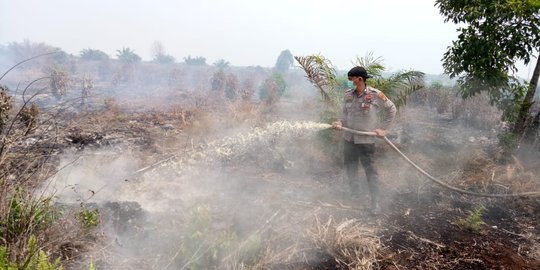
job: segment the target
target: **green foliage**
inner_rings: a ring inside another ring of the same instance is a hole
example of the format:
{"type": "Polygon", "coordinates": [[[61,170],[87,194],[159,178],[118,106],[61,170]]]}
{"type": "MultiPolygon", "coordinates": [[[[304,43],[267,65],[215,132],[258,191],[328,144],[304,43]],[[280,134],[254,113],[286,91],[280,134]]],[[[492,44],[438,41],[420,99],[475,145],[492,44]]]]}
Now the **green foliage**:
{"type": "Polygon", "coordinates": [[[454,93],[449,89],[443,87],[439,87],[436,85],[435,87],[431,87],[427,90],[429,91],[428,96],[429,103],[430,105],[435,107],[438,113],[441,114],[446,113],[450,107],[452,103],[453,95],[454,93]]]}
{"type": "MultiPolygon", "coordinates": [[[[334,68],[329,60],[320,55],[311,55],[303,57],[296,56],[295,58],[305,72],[307,78],[312,84],[318,88],[324,101],[327,106],[320,116],[322,122],[329,123],[341,118],[344,95],[343,89],[347,89],[347,79],[338,77],[334,68]]],[[[423,73],[417,71],[399,72],[392,75],[388,78],[383,78],[382,73],[385,69],[381,57],[375,58],[369,52],[364,58],[357,58],[356,65],[365,67],[369,74],[373,75],[372,79],[367,80],[368,84],[384,92],[389,98],[395,102],[397,106],[404,105],[409,95],[419,89],[423,88],[423,73]]],[[[341,141],[332,130],[324,130],[319,133],[319,139],[321,140],[323,149],[336,161],[340,159],[343,145],[341,141]]]]}
{"type": "Polygon", "coordinates": [[[68,62],[70,59],[70,55],[68,54],[64,51],[59,48],[54,48],[55,52],[53,56],[54,63],[57,64],[62,65],[68,63],[68,62]]]}
{"type": "Polygon", "coordinates": [[[100,214],[99,209],[90,209],[84,205],[81,205],[80,210],[76,213],[76,217],[79,222],[84,229],[89,229],[97,226],[100,222],[100,214]]]}
{"type": "MultiPolygon", "coordinates": [[[[365,67],[369,74],[373,75],[372,79],[367,80],[367,84],[380,90],[386,94],[398,107],[405,105],[408,97],[414,92],[423,88],[423,79],[424,73],[415,70],[394,73],[388,78],[383,77],[382,74],[385,69],[381,57],[374,58],[372,53],[368,53],[365,57],[358,57],[356,60],[356,65],[365,67]]],[[[332,66],[330,61],[319,55],[312,55],[304,57],[294,57],[304,70],[309,81],[317,87],[320,91],[324,101],[328,104],[328,108],[335,116],[337,120],[342,110],[343,92],[338,89],[343,89],[346,84],[346,80],[337,78],[335,70],[332,66]]]]}
{"type": "Polygon", "coordinates": [[[483,205],[481,205],[470,211],[469,215],[466,219],[462,219],[458,220],[457,224],[461,227],[466,229],[470,231],[477,232],[481,229],[481,226],[485,224],[482,219],[482,217],[486,209],[483,205]]]}
{"type": "MultiPolygon", "coordinates": [[[[341,134],[332,129],[325,129],[318,132],[317,138],[320,144],[322,150],[329,155],[330,159],[336,162],[340,162],[343,155],[343,142],[341,134]]],[[[330,123],[339,119],[340,115],[328,110],[326,110],[321,112],[319,117],[321,122],[326,123],[330,123]]]]}
{"type": "Polygon", "coordinates": [[[287,84],[283,76],[279,73],[274,73],[266,79],[259,89],[259,95],[260,99],[265,101],[271,104],[276,102],[279,98],[285,94],[287,88],[287,84]]]}
{"type": "Polygon", "coordinates": [[[356,65],[365,67],[369,74],[373,75],[373,78],[366,81],[367,84],[385,93],[388,98],[393,101],[398,109],[403,106],[405,106],[410,95],[418,90],[422,89],[424,87],[423,83],[424,73],[419,71],[412,70],[408,71],[400,71],[392,74],[388,77],[383,77],[382,73],[385,69],[381,57],[374,58],[372,53],[368,53],[364,58],[357,58],[356,65]]]}
{"type": "Polygon", "coordinates": [[[181,252],[182,264],[189,269],[214,269],[219,266],[225,252],[230,249],[237,239],[236,234],[228,231],[217,231],[211,228],[213,217],[208,205],[198,205],[191,210],[188,218],[182,229],[182,242],[180,250],[181,252]]]}
{"type": "Polygon", "coordinates": [[[27,39],[22,42],[12,42],[8,44],[6,49],[9,54],[15,56],[16,61],[20,61],[26,59],[42,54],[49,52],[55,51],[55,48],[44,43],[39,43],[31,41],[27,39]]]}
{"type": "Polygon", "coordinates": [[[223,59],[218,59],[220,60],[216,61],[213,65],[219,69],[224,69],[229,68],[230,64],[229,62],[223,59]]]}
{"type": "Polygon", "coordinates": [[[177,60],[171,55],[165,54],[159,54],[155,56],[153,61],[157,63],[164,64],[168,64],[173,63],[177,60]]]}
{"type": "Polygon", "coordinates": [[[90,61],[97,61],[108,60],[109,58],[109,56],[104,52],[100,50],[96,49],[87,48],[82,50],[79,55],[81,60],[90,61]]]}
{"type": "Polygon", "coordinates": [[[343,97],[343,92],[338,91],[337,86],[340,84],[334,68],[330,60],[321,55],[310,55],[308,56],[296,56],[294,57],[306,74],[306,78],[319,90],[323,100],[327,106],[327,110],[330,110],[336,117],[341,113],[341,109],[343,97]]]}
{"type": "Polygon", "coordinates": [[[518,137],[513,133],[507,132],[500,134],[499,137],[499,144],[502,148],[504,152],[504,153],[509,154],[513,153],[516,150],[519,143],[518,137]]]}
{"type": "Polygon", "coordinates": [[[532,56],[540,47],[540,6],[537,1],[497,0],[475,0],[469,1],[447,0],[437,0],[436,5],[447,22],[463,25],[458,29],[459,35],[444,55],[443,64],[445,71],[452,78],[457,77],[461,96],[465,98],[472,96],[484,91],[489,94],[491,102],[504,111],[503,118],[516,123],[516,130],[523,130],[538,80],[531,80],[531,88],[520,83],[514,75],[517,70],[516,63],[523,61],[527,65],[532,56]]]}
{"type": "Polygon", "coordinates": [[[211,90],[217,92],[224,93],[227,98],[231,100],[236,100],[238,96],[239,92],[239,83],[237,77],[233,74],[226,74],[222,69],[218,69],[213,75],[211,81],[211,90]]]}
{"type": "Polygon", "coordinates": [[[10,262],[8,249],[4,246],[0,246],[0,269],[11,270],[62,270],[63,268],[60,264],[60,258],[58,258],[52,262],[48,255],[42,250],[38,248],[36,237],[33,235],[31,235],[28,241],[27,246],[27,251],[26,255],[21,262],[10,262]]]}
{"type": "Polygon", "coordinates": [[[177,60],[171,55],[167,54],[164,47],[162,43],[158,41],[155,41],[152,46],[152,49],[153,61],[157,63],[164,64],[168,64],[173,63],[177,60]]]}
{"type": "Polygon", "coordinates": [[[503,112],[502,117],[502,121],[508,121],[513,123],[518,121],[520,111],[523,105],[519,102],[523,101],[528,89],[528,85],[525,83],[521,83],[516,79],[510,78],[506,87],[500,89],[496,92],[489,93],[490,99],[490,103],[496,107],[503,112]]]}
{"type": "Polygon", "coordinates": [[[4,246],[0,246],[0,269],[6,269],[10,270],[15,269],[17,268],[10,265],[8,255],[9,255],[6,247],[4,246]]]}
{"type": "Polygon", "coordinates": [[[187,269],[217,269],[225,263],[231,263],[231,259],[236,260],[232,263],[244,265],[255,265],[260,261],[266,250],[266,246],[262,238],[257,233],[250,236],[244,241],[239,241],[237,234],[229,230],[215,230],[213,227],[214,217],[208,205],[197,205],[192,208],[189,215],[181,229],[182,235],[182,243],[180,249],[180,260],[177,265],[187,269]]]}
{"type": "Polygon", "coordinates": [[[9,243],[45,228],[50,225],[53,221],[57,219],[58,215],[57,211],[51,206],[51,198],[33,198],[33,196],[22,188],[18,188],[9,201],[9,209],[7,215],[0,220],[0,232],[5,241],[9,243]]]}
{"type": "Polygon", "coordinates": [[[142,60],[140,56],[135,53],[135,51],[129,48],[128,48],[125,47],[120,50],[117,50],[117,54],[116,55],[119,60],[125,64],[131,64],[138,63],[142,60]]]}
{"type": "Polygon", "coordinates": [[[184,60],[185,64],[189,65],[198,66],[206,65],[206,58],[201,56],[195,57],[187,56],[189,57],[185,57],[184,60]]]}
{"type": "Polygon", "coordinates": [[[290,67],[294,64],[294,61],[293,56],[289,50],[285,50],[280,53],[275,65],[275,69],[277,72],[284,73],[288,71],[290,67]]]}
{"type": "Polygon", "coordinates": [[[93,260],[90,261],[89,270],[96,270],[96,267],[93,261],[93,260]]]}

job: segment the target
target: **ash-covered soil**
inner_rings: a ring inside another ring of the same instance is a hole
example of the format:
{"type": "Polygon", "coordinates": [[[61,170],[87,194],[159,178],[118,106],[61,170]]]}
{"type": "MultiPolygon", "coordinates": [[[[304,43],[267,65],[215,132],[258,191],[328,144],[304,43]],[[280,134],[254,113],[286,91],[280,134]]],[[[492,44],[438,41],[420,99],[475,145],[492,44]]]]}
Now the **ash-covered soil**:
{"type": "MultiPolygon", "coordinates": [[[[124,177],[109,180],[119,182],[98,192],[96,196],[97,205],[103,209],[102,224],[103,239],[88,254],[100,267],[108,269],[176,269],[196,267],[195,263],[222,269],[238,267],[239,260],[249,267],[261,269],[460,269],[540,269],[539,220],[540,200],[533,198],[488,199],[455,193],[429,182],[387,148],[381,147],[378,165],[382,181],[383,212],[376,217],[369,213],[369,194],[363,193],[351,198],[340,163],[317,148],[317,132],[294,138],[273,138],[249,151],[240,159],[223,159],[214,164],[190,164],[190,170],[179,172],[174,160],[151,166],[172,156],[190,152],[211,139],[194,136],[195,127],[185,125],[177,116],[157,113],[150,122],[149,116],[133,115],[119,124],[104,125],[101,121],[98,130],[89,128],[91,123],[81,123],[66,136],[66,143],[74,145],[81,151],[96,151],[105,147],[121,145],[130,151],[137,161],[138,168],[148,168],[143,175],[126,173],[124,177]],[[355,258],[343,259],[336,247],[349,250],[346,243],[357,245],[363,242],[331,242],[344,226],[351,223],[365,231],[364,237],[375,237],[372,248],[362,251],[372,259],[364,265],[356,263],[355,258]],[[332,227],[335,231],[332,239],[327,233],[332,227]],[[244,247],[249,244],[256,250],[245,251],[244,247]],[[246,253],[254,252],[249,258],[241,260],[246,253]],[[474,212],[479,213],[479,220],[474,220],[474,212]]],[[[479,192],[518,192],[536,190],[540,184],[536,172],[515,163],[499,163],[493,156],[496,139],[493,131],[458,129],[456,123],[440,118],[421,117],[422,110],[412,109],[402,113],[400,120],[407,120],[407,127],[396,130],[393,139],[399,147],[422,167],[450,184],[479,192]]],[[[89,160],[95,165],[110,169],[98,160],[89,160]]],[[[121,149],[113,155],[122,156],[121,149]]]]}

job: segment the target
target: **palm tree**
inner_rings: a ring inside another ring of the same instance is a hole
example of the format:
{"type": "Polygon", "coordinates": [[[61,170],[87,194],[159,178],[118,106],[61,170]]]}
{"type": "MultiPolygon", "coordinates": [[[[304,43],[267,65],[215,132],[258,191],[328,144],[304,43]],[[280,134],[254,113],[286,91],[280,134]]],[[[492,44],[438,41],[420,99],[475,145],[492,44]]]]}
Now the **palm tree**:
{"type": "Polygon", "coordinates": [[[79,55],[80,55],[81,60],[96,60],[94,61],[108,60],[109,58],[109,56],[104,52],[100,50],[88,48],[82,50],[79,55]]]}
{"type": "Polygon", "coordinates": [[[129,64],[133,63],[137,63],[141,61],[141,57],[134,52],[134,51],[129,48],[124,47],[122,50],[117,50],[117,55],[118,59],[124,63],[129,63],[129,64]]]}
{"type": "Polygon", "coordinates": [[[407,99],[412,93],[423,88],[424,86],[424,73],[416,70],[400,71],[394,73],[387,77],[383,77],[382,73],[385,69],[381,57],[374,58],[371,52],[364,57],[358,57],[355,64],[366,68],[369,74],[373,75],[373,79],[367,80],[367,84],[384,92],[387,97],[394,102],[398,109],[403,106],[406,105],[407,99]]]}
{"type": "MultiPolygon", "coordinates": [[[[386,96],[393,101],[398,109],[406,104],[407,99],[409,95],[423,87],[423,81],[424,73],[419,71],[414,70],[397,72],[387,77],[383,77],[382,73],[385,69],[381,57],[374,58],[372,53],[368,53],[365,57],[357,58],[354,64],[364,67],[374,77],[366,82],[367,84],[384,92],[386,96]]],[[[306,73],[306,77],[312,84],[318,88],[324,101],[328,106],[329,112],[337,117],[341,112],[343,97],[344,92],[339,90],[340,80],[336,74],[336,70],[328,59],[321,55],[311,55],[307,56],[296,56],[294,57],[306,73]]]]}

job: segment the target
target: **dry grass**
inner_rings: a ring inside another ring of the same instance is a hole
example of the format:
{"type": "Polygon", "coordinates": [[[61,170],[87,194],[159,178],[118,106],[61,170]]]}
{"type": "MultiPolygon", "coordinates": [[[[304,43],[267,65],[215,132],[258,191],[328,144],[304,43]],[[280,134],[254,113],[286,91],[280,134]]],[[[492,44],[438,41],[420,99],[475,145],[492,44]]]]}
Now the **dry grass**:
{"type": "Polygon", "coordinates": [[[486,153],[482,151],[477,151],[465,165],[462,173],[459,178],[459,185],[469,187],[475,188],[483,192],[496,191],[504,193],[517,193],[540,189],[538,178],[532,172],[525,169],[517,158],[513,155],[513,162],[506,164],[500,164],[486,153]]]}
{"type": "Polygon", "coordinates": [[[380,241],[375,233],[375,229],[366,226],[355,219],[351,219],[339,222],[334,221],[331,217],[324,223],[317,219],[315,227],[308,232],[317,248],[331,256],[340,265],[345,266],[349,269],[372,269],[377,262],[377,258],[382,246],[380,241]]]}

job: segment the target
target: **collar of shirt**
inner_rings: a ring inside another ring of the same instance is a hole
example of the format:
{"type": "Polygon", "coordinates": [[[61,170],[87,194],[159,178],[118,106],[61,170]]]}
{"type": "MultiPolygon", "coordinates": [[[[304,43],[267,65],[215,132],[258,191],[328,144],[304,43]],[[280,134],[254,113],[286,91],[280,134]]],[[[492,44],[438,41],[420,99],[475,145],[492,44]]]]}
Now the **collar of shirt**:
{"type": "Polygon", "coordinates": [[[355,93],[357,97],[361,97],[366,94],[367,94],[368,89],[367,85],[364,90],[363,90],[359,95],[355,89],[354,93],[355,93]]]}

